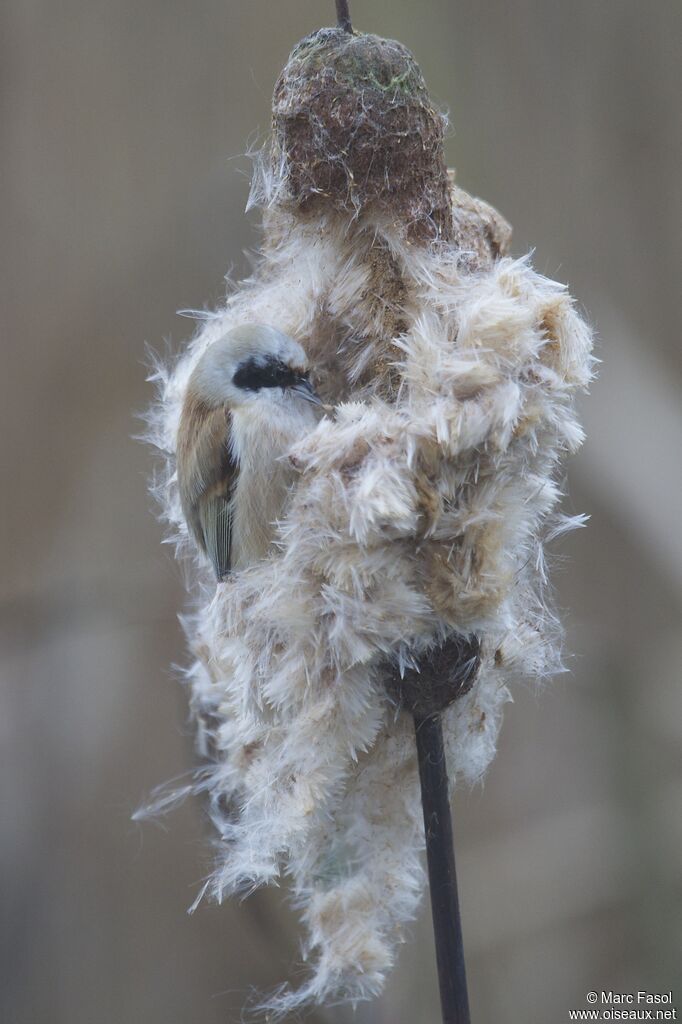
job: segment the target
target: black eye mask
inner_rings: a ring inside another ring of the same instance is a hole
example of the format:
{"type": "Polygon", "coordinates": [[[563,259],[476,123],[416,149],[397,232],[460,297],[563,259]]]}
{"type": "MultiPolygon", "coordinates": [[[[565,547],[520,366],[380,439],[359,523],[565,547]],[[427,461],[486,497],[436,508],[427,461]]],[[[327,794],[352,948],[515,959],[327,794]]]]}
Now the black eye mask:
{"type": "Polygon", "coordinates": [[[257,391],[263,388],[279,387],[283,388],[292,387],[307,379],[307,375],[295,371],[280,360],[272,359],[262,362],[250,358],[238,366],[233,378],[233,383],[241,389],[257,391]]]}

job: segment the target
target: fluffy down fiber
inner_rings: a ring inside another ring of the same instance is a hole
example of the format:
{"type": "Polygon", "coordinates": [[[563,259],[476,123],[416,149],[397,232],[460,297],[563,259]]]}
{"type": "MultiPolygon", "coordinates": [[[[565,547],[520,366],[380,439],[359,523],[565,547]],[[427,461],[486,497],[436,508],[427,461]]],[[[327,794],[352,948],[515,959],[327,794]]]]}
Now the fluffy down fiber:
{"type": "Polygon", "coordinates": [[[481,636],[482,666],[474,688],[445,712],[444,723],[451,780],[479,780],[493,758],[510,676],[543,677],[559,668],[559,630],[544,593],[542,537],[569,524],[557,516],[557,460],[582,442],[572,400],[591,378],[591,337],[563,287],[535,273],[528,260],[503,257],[481,266],[450,245],[412,246],[388,225],[330,215],[306,220],[275,206],[266,213],[264,251],[257,269],[216,314],[206,316],[186,352],[170,370],[158,369],[160,398],[152,416],[152,439],[165,456],[167,471],[157,485],[165,514],[181,547],[187,542],[174,473],[174,447],[184,389],[197,358],[227,328],[242,321],[268,322],[293,335],[308,349],[322,395],[338,407],[290,453],[299,473],[272,557],[214,588],[205,567],[197,567],[197,610],[185,623],[195,662],[188,671],[192,704],[207,762],[193,789],[208,792],[220,841],[217,864],[205,890],[218,900],[288,876],[307,931],[308,981],[298,990],[283,989],[268,1005],[276,1015],[311,1001],[366,998],[379,992],[423,890],[422,823],[411,718],[391,703],[382,689],[380,663],[387,655],[406,663],[454,630],[481,636]]]}

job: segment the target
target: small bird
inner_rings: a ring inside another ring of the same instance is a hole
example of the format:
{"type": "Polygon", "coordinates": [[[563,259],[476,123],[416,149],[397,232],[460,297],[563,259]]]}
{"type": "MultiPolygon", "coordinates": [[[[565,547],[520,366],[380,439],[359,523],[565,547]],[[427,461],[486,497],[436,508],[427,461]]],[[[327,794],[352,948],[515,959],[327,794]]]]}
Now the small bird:
{"type": "Polygon", "coordinates": [[[177,472],[182,509],[191,534],[212,563],[218,583],[232,570],[243,568],[266,556],[273,538],[275,521],[281,513],[296,471],[284,456],[294,442],[315,426],[324,407],[310,384],[307,358],[301,345],[276,328],[262,324],[245,324],[235,327],[210,346],[200,358],[189,379],[181,415],[177,444],[177,472]]]}

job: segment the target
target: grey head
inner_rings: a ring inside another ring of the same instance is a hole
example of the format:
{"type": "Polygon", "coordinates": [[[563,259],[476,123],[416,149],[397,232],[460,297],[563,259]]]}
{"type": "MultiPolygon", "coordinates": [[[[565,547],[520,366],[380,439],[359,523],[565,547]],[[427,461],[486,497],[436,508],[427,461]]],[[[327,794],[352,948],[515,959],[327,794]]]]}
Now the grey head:
{"type": "Polygon", "coordinates": [[[307,357],[301,345],[277,328],[263,324],[243,324],[233,328],[210,346],[197,363],[190,382],[193,391],[211,405],[237,407],[264,396],[270,397],[292,395],[317,404],[321,404],[310,383],[307,357]]]}

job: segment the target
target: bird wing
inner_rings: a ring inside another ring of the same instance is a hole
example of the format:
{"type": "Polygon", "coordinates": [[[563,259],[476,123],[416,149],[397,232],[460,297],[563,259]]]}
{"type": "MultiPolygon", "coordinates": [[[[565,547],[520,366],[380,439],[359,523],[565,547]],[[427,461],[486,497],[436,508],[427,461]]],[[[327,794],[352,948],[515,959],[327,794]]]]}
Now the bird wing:
{"type": "Polygon", "coordinates": [[[183,410],[178,438],[178,480],[183,511],[189,528],[200,547],[209,557],[219,581],[229,572],[231,558],[232,506],[238,466],[231,449],[231,415],[223,408],[209,410],[197,400],[188,399],[183,410]]]}
{"type": "Polygon", "coordinates": [[[221,581],[230,571],[231,551],[232,521],[231,494],[221,490],[214,494],[205,496],[199,505],[199,516],[204,548],[213,565],[217,580],[221,581]]]}

